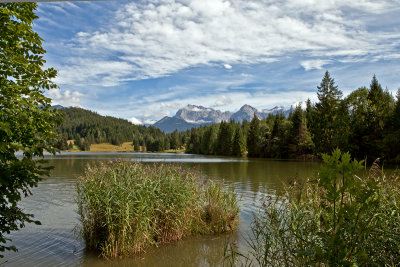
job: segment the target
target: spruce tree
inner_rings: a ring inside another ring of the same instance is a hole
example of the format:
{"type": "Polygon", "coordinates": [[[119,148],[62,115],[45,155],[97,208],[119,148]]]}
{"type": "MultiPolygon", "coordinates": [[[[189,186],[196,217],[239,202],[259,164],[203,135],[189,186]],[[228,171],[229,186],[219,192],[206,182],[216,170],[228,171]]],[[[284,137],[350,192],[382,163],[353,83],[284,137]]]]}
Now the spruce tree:
{"type": "Polygon", "coordinates": [[[140,151],[140,144],[139,139],[136,135],[133,139],[133,143],[134,151],[136,152],[140,151]]]}
{"type": "Polygon", "coordinates": [[[220,155],[230,155],[232,154],[232,150],[233,132],[231,124],[226,122],[222,121],[220,125],[220,126],[217,139],[217,153],[220,155]]]}
{"type": "Polygon", "coordinates": [[[171,148],[175,150],[179,148],[180,147],[180,143],[179,136],[177,130],[176,130],[172,133],[171,138],[171,148]]]}
{"type": "Polygon", "coordinates": [[[234,137],[233,142],[232,155],[236,156],[240,156],[244,154],[246,149],[245,139],[244,138],[243,133],[240,126],[236,128],[234,137]]]}
{"type": "Polygon", "coordinates": [[[249,130],[247,136],[247,144],[248,156],[251,157],[259,157],[260,155],[260,121],[256,115],[254,113],[254,116],[250,123],[249,128],[249,130]]]}
{"type": "Polygon", "coordinates": [[[400,163],[400,88],[399,88],[396,95],[396,100],[394,108],[390,116],[390,119],[386,126],[386,130],[384,140],[384,146],[385,144],[384,150],[387,156],[388,161],[398,164],[400,163]]]}
{"type": "Polygon", "coordinates": [[[384,91],[378,81],[375,75],[374,75],[371,82],[367,97],[369,106],[366,118],[368,127],[368,130],[364,138],[367,146],[367,159],[372,162],[377,158],[382,158],[385,156],[383,152],[384,148],[383,138],[384,136],[384,130],[390,118],[391,113],[394,108],[394,102],[392,97],[387,90],[384,91]]]}
{"type": "Polygon", "coordinates": [[[208,126],[208,127],[204,132],[201,145],[201,153],[204,154],[208,155],[215,154],[215,143],[217,139],[217,134],[215,128],[215,126],[211,125],[212,126],[208,126]]]}
{"type": "Polygon", "coordinates": [[[312,133],[314,138],[315,145],[317,152],[322,153],[326,153],[330,152],[334,147],[333,141],[334,137],[338,134],[338,129],[337,127],[340,122],[338,117],[340,101],[341,101],[342,93],[335,84],[334,79],[330,77],[329,71],[326,71],[321,83],[317,88],[318,90],[317,94],[318,96],[319,102],[315,104],[315,111],[313,117],[312,133]]]}

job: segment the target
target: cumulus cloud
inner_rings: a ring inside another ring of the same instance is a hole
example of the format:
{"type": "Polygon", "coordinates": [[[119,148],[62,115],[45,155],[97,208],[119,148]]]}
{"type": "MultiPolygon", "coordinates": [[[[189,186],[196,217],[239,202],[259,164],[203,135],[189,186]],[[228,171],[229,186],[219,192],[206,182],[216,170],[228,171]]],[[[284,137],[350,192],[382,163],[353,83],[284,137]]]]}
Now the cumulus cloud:
{"type": "Polygon", "coordinates": [[[142,121],[134,117],[132,117],[128,119],[128,121],[136,125],[141,125],[144,123],[142,121]]]}
{"type": "Polygon", "coordinates": [[[59,75],[62,82],[83,81],[87,83],[102,83],[106,85],[115,85],[127,79],[142,79],[166,76],[189,67],[214,64],[223,61],[223,66],[229,70],[233,64],[252,64],[276,61],[294,53],[300,53],[305,57],[320,57],[320,61],[303,61],[302,66],[306,69],[321,68],[326,62],[325,57],[358,57],[368,60],[378,54],[390,57],[400,39],[400,32],[392,32],[389,36],[386,32],[369,31],[365,17],[383,14],[399,7],[398,0],[375,1],[369,0],[358,1],[336,0],[328,1],[306,0],[260,1],[224,0],[146,0],[124,4],[115,14],[114,20],[107,26],[92,32],[79,32],[74,38],[72,47],[80,59],[69,67],[63,67],[59,75]]]}
{"type": "Polygon", "coordinates": [[[156,121],[157,120],[149,119],[145,116],[143,117],[141,118],[143,119],[137,119],[136,117],[132,117],[128,119],[128,121],[136,125],[151,125],[155,123],[156,121]]]}
{"type": "Polygon", "coordinates": [[[62,90],[58,88],[54,89],[50,89],[48,92],[49,97],[52,99],[52,103],[55,104],[59,104],[66,107],[71,106],[80,106],[80,105],[82,98],[86,97],[86,95],[81,93],[77,91],[63,90],[62,90]]]}
{"type": "Polygon", "coordinates": [[[225,95],[223,95],[219,97],[215,102],[213,106],[214,107],[220,107],[228,105],[232,103],[232,101],[230,97],[225,95]]]}
{"type": "Polygon", "coordinates": [[[225,64],[223,65],[225,69],[232,69],[232,66],[228,64],[225,64]]]}

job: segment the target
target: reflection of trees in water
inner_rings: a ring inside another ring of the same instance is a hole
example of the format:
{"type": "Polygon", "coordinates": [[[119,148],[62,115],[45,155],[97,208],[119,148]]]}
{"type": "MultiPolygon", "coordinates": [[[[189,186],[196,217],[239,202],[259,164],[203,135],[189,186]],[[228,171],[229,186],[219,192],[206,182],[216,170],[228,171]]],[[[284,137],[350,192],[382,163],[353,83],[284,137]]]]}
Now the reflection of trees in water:
{"type": "Polygon", "coordinates": [[[54,166],[54,168],[51,172],[51,177],[75,178],[84,172],[85,168],[89,165],[97,164],[101,161],[106,161],[105,159],[97,158],[99,159],[94,158],[90,159],[84,158],[81,159],[76,157],[62,157],[62,156],[58,159],[49,159],[48,161],[50,166],[54,166]]]}
{"type": "Polygon", "coordinates": [[[288,182],[295,177],[300,178],[305,178],[310,176],[317,167],[318,165],[314,163],[306,162],[277,161],[257,159],[253,159],[248,161],[209,163],[201,164],[201,170],[207,175],[213,179],[223,179],[232,182],[239,182],[243,184],[242,191],[250,191],[271,190],[273,191],[282,189],[282,182],[288,182]],[[249,184],[251,188],[248,188],[249,184]]]}

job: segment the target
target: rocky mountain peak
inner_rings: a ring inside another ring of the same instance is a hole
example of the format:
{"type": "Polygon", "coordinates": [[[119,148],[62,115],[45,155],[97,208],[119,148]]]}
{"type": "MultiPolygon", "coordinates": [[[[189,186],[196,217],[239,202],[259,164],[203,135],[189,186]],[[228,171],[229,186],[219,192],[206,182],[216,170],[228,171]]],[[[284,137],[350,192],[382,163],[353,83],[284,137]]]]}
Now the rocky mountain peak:
{"type": "Polygon", "coordinates": [[[165,117],[153,125],[166,132],[171,132],[177,129],[181,131],[189,129],[193,127],[198,127],[202,125],[208,125],[218,123],[222,121],[229,121],[233,119],[238,122],[242,122],[244,120],[251,121],[255,114],[260,119],[267,118],[269,114],[283,113],[284,115],[288,116],[290,110],[286,110],[281,106],[277,106],[271,109],[267,109],[259,110],[247,104],[243,105],[238,111],[234,113],[227,111],[223,112],[212,108],[207,108],[202,106],[190,105],[190,104],[178,110],[174,117],[165,117]]]}
{"type": "Polygon", "coordinates": [[[174,117],[176,118],[180,118],[188,122],[201,124],[204,123],[218,123],[222,121],[223,120],[227,120],[231,117],[232,113],[230,112],[222,112],[218,110],[215,110],[211,108],[206,108],[202,106],[191,105],[187,105],[186,107],[179,109],[174,117]]]}

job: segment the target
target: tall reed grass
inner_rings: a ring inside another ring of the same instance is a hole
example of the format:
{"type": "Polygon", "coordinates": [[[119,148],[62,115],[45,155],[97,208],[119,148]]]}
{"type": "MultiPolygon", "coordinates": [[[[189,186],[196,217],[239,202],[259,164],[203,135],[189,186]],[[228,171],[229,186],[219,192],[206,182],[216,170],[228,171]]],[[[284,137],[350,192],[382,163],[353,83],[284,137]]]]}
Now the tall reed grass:
{"type": "Polygon", "coordinates": [[[150,246],[182,239],[184,237],[196,234],[213,234],[231,231],[237,228],[238,220],[238,205],[235,193],[231,190],[225,189],[222,184],[203,179],[199,173],[179,165],[163,164],[147,164],[135,162],[113,161],[115,162],[102,163],[88,167],[83,175],[77,179],[78,205],[78,212],[81,217],[82,228],[81,232],[88,249],[98,250],[102,256],[110,258],[129,255],[145,251],[150,246]]]}

